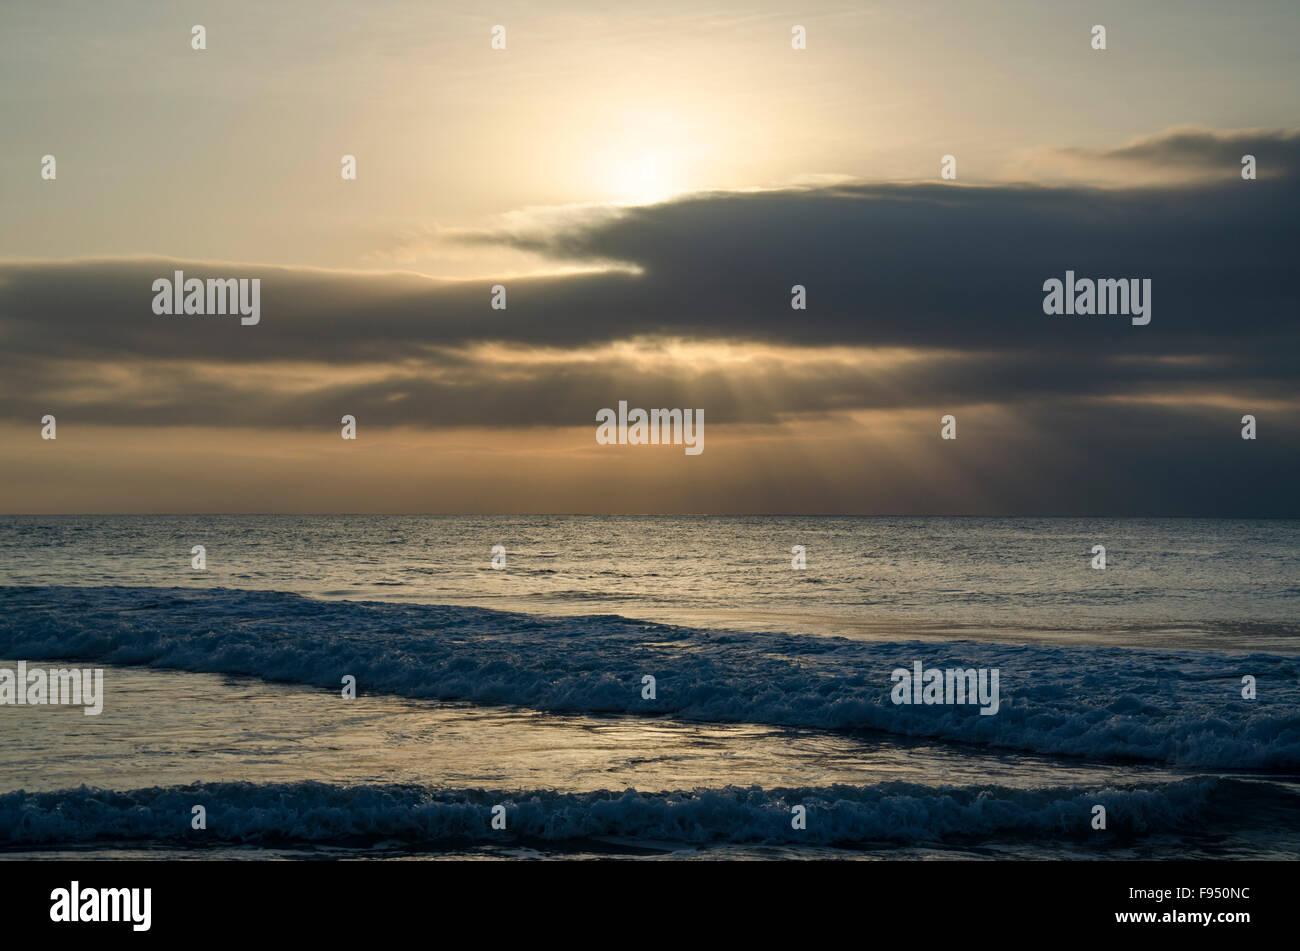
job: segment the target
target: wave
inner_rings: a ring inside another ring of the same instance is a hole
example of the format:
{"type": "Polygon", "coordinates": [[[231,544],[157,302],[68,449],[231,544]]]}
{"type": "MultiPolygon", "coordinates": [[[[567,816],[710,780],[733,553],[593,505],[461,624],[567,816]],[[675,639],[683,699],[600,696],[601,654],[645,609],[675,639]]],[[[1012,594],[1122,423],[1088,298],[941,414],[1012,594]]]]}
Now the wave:
{"type": "Polygon", "coordinates": [[[704,630],[639,621],[616,616],[549,617],[468,607],[314,600],[295,594],[255,590],[110,587],[4,587],[0,589],[0,656],[35,660],[63,658],[252,676],[337,690],[344,675],[356,676],[358,690],[440,700],[523,706],[549,712],[612,713],[834,729],[869,730],[1046,754],[1146,761],[1222,769],[1297,770],[1300,763],[1300,659],[1289,656],[1075,646],[1028,646],[963,642],[864,642],[843,638],[704,630]],[[893,704],[890,671],[916,662],[926,667],[999,668],[1001,703],[998,714],[983,717],[975,706],[893,704]],[[1258,699],[1242,699],[1242,676],[1256,677],[1258,699]],[[655,677],[655,699],[643,699],[643,677],[655,677]]]}
{"type": "Polygon", "coordinates": [[[935,788],[908,783],[776,789],[730,787],[658,793],[631,790],[590,792],[447,790],[412,785],[336,785],[312,782],[258,784],[238,782],[113,791],[87,787],[56,792],[0,794],[0,841],[11,847],[115,841],[266,844],[400,844],[425,847],[441,843],[568,842],[619,837],[637,842],[712,845],[727,843],[780,843],[842,847],[975,841],[1100,841],[1092,827],[1094,806],[1106,806],[1108,843],[1150,835],[1221,827],[1225,819],[1268,823],[1280,815],[1295,816],[1297,794],[1269,783],[1205,777],[1167,783],[1089,790],[1070,786],[1032,790],[992,786],[935,788]],[[191,830],[193,806],[205,806],[206,830],[191,830]],[[505,805],[506,830],[492,829],[493,806],[505,805]],[[806,809],[806,829],[792,827],[793,805],[806,809]]]}

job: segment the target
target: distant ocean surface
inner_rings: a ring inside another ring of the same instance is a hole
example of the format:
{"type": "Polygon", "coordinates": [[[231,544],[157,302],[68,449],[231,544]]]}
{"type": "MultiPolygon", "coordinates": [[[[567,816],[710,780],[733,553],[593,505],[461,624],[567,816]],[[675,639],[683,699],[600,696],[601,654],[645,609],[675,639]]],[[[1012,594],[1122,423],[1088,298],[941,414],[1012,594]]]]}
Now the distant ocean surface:
{"type": "Polygon", "coordinates": [[[1087,643],[1296,651],[1300,646],[1300,521],[789,517],[132,516],[70,517],[0,517],[0,584],[19,585],[194,587],[291,591],[319,598],[471,605],[549,614],[612,614],[670,623],[807,634],[884,637],[927,635],[1059,642],[1065,635],[1087,643]],[[1092,546],[1106,546],[1107,570],[1091,570],[1092,546]],[[207,570],[190,569],[192,546],[206,547],[207,570]],[[791,548],[805,547],[807,569],[793,570],[791,548]],[[506,548],[506,569],[490,567],[495,544],[506,548]]]}
{"type": "Polygon", "coordinates": [[[51,661],[105,667],[105,712],[89,718],[77,707],[0,707],[6,742],[0,752],[0,855],[342,856],[375,858],[618,857],[674,858],[1300,857],[1300,522],[1281,520],[500,516],[0,516],[0,668],[51,661]],[[890,671],[920,661],[924,667],[998,668],[1002,706],[992,717],[969,705],[894,705],[890,671]],[[190,829],[192,805],[206,805],[208,829],[190,829]],[[344,675],[357,677],[358,699],[339,698],[344,675]],[[1107,806],[1107,830],[1091,829],[1094,805],[1107,806]],[[190,568],[192,546],[205,546],[207,570],[190,568]],[[1091,569],[1093,545],[1105,545],[1107,570],[1091,569]],[[507,829],[491,828],[495,804],[506,805],[507,829]],[[791,827],[795,805],[807,808],[807,829],[791,827]],[[1255,677],[1256,698],[1242,698],[1243,676],[1255,677]],[[803,546],[807,568],[792,568],[793,546],[803,546]],[[491,567],[496,545],[505,547],[505,569],[491,567]],[[657,696],[642,697],[645,676],[655,677],[657,696]]]}

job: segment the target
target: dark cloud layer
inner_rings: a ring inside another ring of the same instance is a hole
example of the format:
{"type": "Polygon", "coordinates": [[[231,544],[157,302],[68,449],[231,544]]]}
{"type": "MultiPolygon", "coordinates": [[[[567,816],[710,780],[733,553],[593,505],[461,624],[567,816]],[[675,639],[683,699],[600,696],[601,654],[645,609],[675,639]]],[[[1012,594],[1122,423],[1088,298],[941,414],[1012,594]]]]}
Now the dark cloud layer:
{"type": "Polygon", "coordinates": [[[990,403],[1044,406],[1113,399],[1146,400],[1164,398],[1190,406],[1236,394],[1243,410],[1295,400],[1292,357],[1283,353],[1262,354],[1255,365],[1233,360],[1201,365],[1151,363],[1139,366],[1072,356],[1050,361],[1023,354],[939,354],[921,356],[890,373],[837,360],[785,366],[775,359],[728,373],[674,366],[666,355],[657,370],[617,360],[604,363],[576,360],[508,372],[472,364],[452,369],[433,358],[425,371],[406,369],[361,382],[322,378],[314,384],[286,391],[239,379],[239,367],[198,378],[186,366],[152,366],[129,386],[87,386],[85,364],[73,363],[56,372],[45,366],[15,366],[7,376],[6,419],[28,422],[48,412],[73,414],[83,424],[136,425],[289,426],[331,424],[343,413],[365,418],[370,425],[429,427],[587,425],[598,408],[626,399],[632,407],[706,407],[711,423],[774,423],[847,411],[933,409],[937,415],[957,407],[990,403]]]}
{"type": "Polygon", "coordinates": [[[650,334],[808,345],[854,345],[1015,350],[1043,353],[1217,354],[1296,340],[1291,269],[1297,250],[1298,182],[1291,181],[1157,190],[1095,191],[1044,188],[877,185],[754,194],[717,194],[637,209],[601,227],[513,242],[567,257],[616,257],[642,266],[644,274],[609,273],[508,281],[509,310],[489,310],[489,281],[447,283],[401,274],[376,275],[169,260],[93,261],[0,265],[0,315],[10,356],[325,361],[346,364],[417,356],[428,349],[492,340],[567,348],[650,334]],[[1153,281],[1153,324],[1137,332],[1121,319],[1049,319],[1042,314],[1043,282],[1069,269],[1082,277],[1141,277],[1153,281]],[[151,283],[180,267],[188,277],[261,277],[263,322],[251,329],[229,320],[153,315],[151,283]],[[808,288],[808,310],[790,311],[790,287],[797,283],[808,288]]]}

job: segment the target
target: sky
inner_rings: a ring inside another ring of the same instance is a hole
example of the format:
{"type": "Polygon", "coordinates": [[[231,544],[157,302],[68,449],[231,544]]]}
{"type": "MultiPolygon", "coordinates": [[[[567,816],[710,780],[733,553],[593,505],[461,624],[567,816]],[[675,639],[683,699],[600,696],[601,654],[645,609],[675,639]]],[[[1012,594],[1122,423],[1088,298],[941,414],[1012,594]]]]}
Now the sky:
{"type": "Polygon", "coordinates": [[[12,3],[0,12],[0,511],[21,512],[594,512],[1300,516],[1296,266],[1300,196],[1299,9],[1294,3],[887,2],[828,5],[313,3],[158,3],[12,3]],[[1044,281],[1078,276],[1151,280],[1151,322],[1043,314],[1044,281]],[[152,283],[180,269],[187,277],[260,279],[260,321],[154,313],[152,283]],[[596,412],[627,404],[704,410],[706,449],[597,444],[596,412]],[[357,419],[357,439],[339,438],[343,415],[357,419]],[[356,180],[341,178],[342,155],[356,156],[356,180]],[[1244,414],[1256,417],[1257,439],[1240,438],[1244,414]],[[957,439],[940,438],[943,416],[956,417],[957,439]],[[207,49],[191,48],[192,25],[204,25],[207,49]],[[806,288],[807,309],[791,309],[793,285],[806,288]],[[41,439],[45,415],[57,417],[57,439],[41,439]],[[1245,154],[1256,156],[1257,179],[1242,179],[1245,154]],[[1094,25],[1106,26],[1106,49],[1091,48],[1094,25]],[[943,156],[955,157],[956,179],[940,177],[943,156]],[[490,307],[495,285],[507,289],[505,310],[490,307]],[[791,49],[794,26],[806,28],[806,49],[791,49]],[[505,26],[505,50],[490,46],[494,26],[505,26]]]}

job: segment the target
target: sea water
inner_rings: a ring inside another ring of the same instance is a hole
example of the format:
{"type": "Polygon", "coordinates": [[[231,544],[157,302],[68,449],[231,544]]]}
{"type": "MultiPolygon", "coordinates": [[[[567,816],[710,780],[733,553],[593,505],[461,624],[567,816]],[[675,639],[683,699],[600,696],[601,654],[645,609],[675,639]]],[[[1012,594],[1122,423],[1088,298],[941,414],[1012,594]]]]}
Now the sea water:
{"type": "Polygon", "coordinates": [[[344,855],[370,857],[624,856],[649,857],[1300,857],[1299,524],[1289,521],[876,518],[71,516],[0,518],[0,669],[22,662],[105,667],[103,713],[87,718],[79,707],[0,707],[0,842],[6,855],[344,855]],[[961,705],[892,703],[891,670],[916,666],[999,671],[998,713],[961,705]],[[1107,547],[1107,569],[1091,568],[1095,544],[1107,547]],[[205,570],[191,568],[193,545],[205,546],[205,570]]]}

